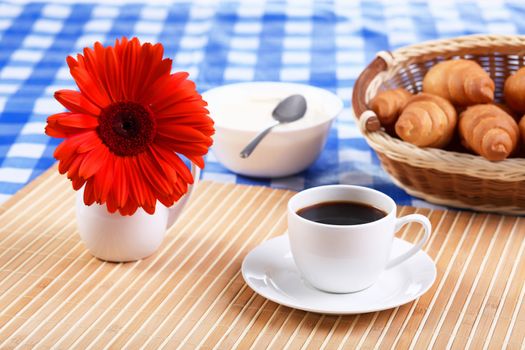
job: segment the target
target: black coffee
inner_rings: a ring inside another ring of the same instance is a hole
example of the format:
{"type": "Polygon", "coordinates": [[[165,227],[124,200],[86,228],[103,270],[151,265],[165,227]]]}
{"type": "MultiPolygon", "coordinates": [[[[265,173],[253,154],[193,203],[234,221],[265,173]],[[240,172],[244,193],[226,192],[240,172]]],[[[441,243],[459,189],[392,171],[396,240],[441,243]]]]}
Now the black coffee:
{"type": "Polygon", "coordinates": [[[324,202],[300,209],[297,214],[305,219],[324,224],[339,225],[357,225],[372,222],[380,219],[388,215],[383,211],[370,205],[363,203],[344,201],[333,201],[331,202],[324,202]]]}

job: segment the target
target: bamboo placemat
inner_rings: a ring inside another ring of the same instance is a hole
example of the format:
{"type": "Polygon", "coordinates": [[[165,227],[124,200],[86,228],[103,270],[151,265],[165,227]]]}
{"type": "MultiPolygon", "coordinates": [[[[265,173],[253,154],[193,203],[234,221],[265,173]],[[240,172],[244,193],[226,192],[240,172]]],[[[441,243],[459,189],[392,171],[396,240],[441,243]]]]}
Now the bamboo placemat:
{"type": "MultiPolygon", "coordinates": [[[[351,316],[329,316],[294,310],[271,302],[254,293],[243,281],[240,270],[243,257],[260,242],[283,233],[286,228],[286,203],[292,192],[274,189],[207,182],[201,184],[186,212],[168,234],[159,252],[146,260],[124,264],[104,263],[90,256],[81,243],[75,229],[74,194],[67,180],[52,169],[2,206],[0,214],[0,348],[13,348],[146,348],[259,348],[393,348],[500,348],[523,349],[525,334],[525,256],[525,222],[523,218],[401,207],[400,214],[418,212],[429,216],[436,230],[425,248],[438,264],[437,281],[428,292],[416,301],[388,311],[351,316]]],[[[421,232],[417,225],[410,225],[398,235],[408,240],[415,240],[421,232]]]]}

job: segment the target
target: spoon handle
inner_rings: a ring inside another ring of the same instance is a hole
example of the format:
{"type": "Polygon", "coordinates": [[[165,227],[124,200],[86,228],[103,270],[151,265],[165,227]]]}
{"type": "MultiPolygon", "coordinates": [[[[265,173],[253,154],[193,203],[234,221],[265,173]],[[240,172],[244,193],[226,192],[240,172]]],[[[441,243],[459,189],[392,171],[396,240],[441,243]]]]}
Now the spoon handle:
{"type": "Polygon", "coordinates": [[[279,122],[275,123],[277,124],[272,125],[261,132],[240,152],[240,157],[242,158],[246,158],[250,156],[253,151],[260,142],[275,126],[279,125],[279,122]]]}

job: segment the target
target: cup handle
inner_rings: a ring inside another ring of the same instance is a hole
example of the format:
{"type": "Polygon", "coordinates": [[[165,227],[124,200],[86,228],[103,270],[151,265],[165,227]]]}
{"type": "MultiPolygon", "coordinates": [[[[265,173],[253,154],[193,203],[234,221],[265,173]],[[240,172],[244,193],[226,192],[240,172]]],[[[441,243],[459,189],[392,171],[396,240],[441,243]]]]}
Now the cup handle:
{"type": "Polygon", "coordinates": [[[182,196],[174,205],[169,208],[169,214],[168,219],[167,228],[170,228],[175,222],[182,212],[193,191],[194,191],[197,186],[200,177],[201,169],[191,162],[191,173],[195,182],[189,186],[187,193],[182,196]]]}
{"type": "Polygon", "coordinates": [[[396,233],[402,226],[411,222],[416,222],[422,225],[424,229],[424,234],[421,240],[416,244],[412,248],[406,252],[396,257],[389,261],[386,267],[388,269],[393,267],[405,261],[417,253],[422,247],[428,239],[430,235],[432,226],[428,218],[422,215],[418,214],[412,214],[396,219],[395,228],[396,233]]]}

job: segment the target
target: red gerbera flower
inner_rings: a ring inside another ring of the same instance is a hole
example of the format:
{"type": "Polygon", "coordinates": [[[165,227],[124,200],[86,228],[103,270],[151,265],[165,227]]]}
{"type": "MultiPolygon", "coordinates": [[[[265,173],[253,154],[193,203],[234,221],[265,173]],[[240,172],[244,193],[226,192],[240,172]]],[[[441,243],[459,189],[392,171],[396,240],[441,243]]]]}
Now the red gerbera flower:
{"type": "Polygon", "coordinates": [[[187,79],[188,74],[183,72],[171,74],[172,59],[163,58],[163,48],[161,44],[140,43],[136,37],[130,41],[125,38],[106,48],[97,42],[93,49],[87,48],[75,59],[69,55],[67,63],[80,91],[60,90],[55,93],[55,98],[70,111],[53,115],[47,118],[46,134],[53,137],[66,138],[55,150],[54,156],[59,162],[59,173],[66,173],[76,191],[84,186],[84,201],[86,205],[106,203],[109,212],[119,211],[123,215],[131,215],[141,206],[147,213],[154,213],[157,200],[169,207],[183,195],[193,181],[192,174],[178,155],[182,154],[201,168],[205,165],[203,158],[212,144],[213,124],[206,108],[206,103],[195,89],[195,84],[187,79]]]}

